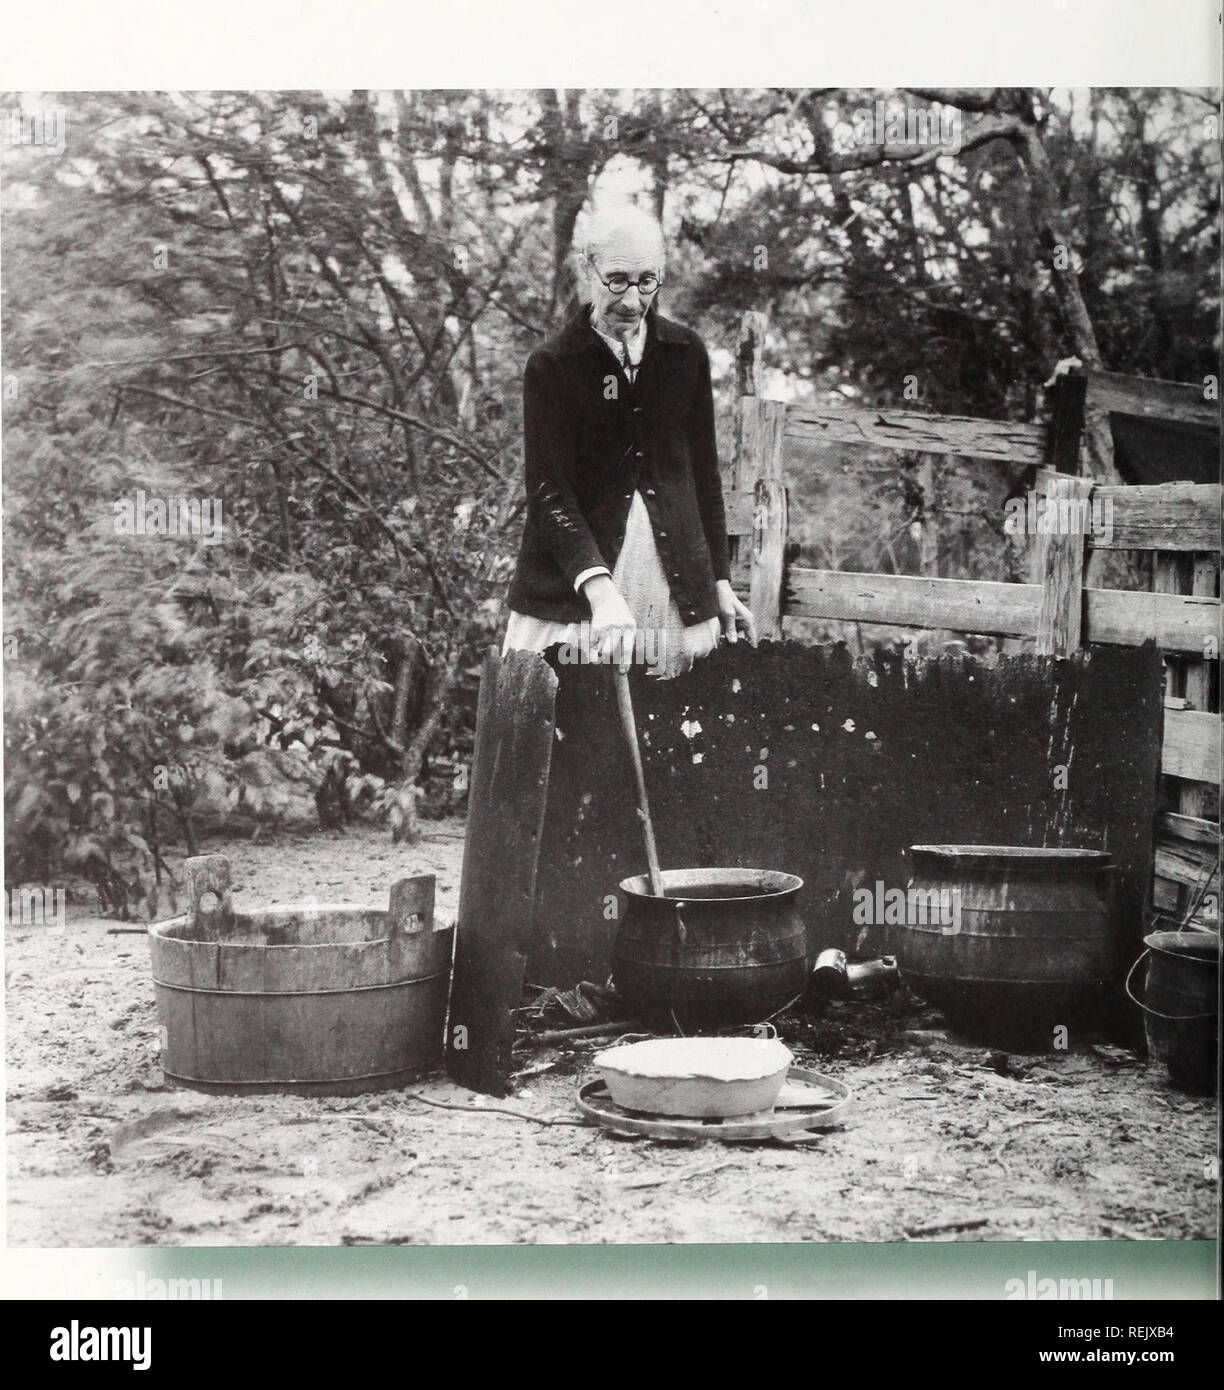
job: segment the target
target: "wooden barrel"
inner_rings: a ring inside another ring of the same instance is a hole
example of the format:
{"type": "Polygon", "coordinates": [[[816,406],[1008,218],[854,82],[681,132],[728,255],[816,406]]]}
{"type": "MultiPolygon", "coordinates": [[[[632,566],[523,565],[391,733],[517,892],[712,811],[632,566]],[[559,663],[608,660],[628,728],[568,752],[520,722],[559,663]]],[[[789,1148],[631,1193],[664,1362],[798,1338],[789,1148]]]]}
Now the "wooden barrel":
{"type": "Polygon", "coordinates": [[[626,879],[618,886],[627,901],[613,949],[613,979],[630,1015],[652,1026],[671,1032],[677,1023],[685,1031],[761,1021],[804,992],[806,981],[806,939],[796,900],[804,881],[787,873],[737,868],[663,871],[664,897],[655,897],[645,876],[626,879]]]}
{"type": "Polygon", "coordinates": [[[890,929],[904,979],[914,992],[945,1011],[954,1025],[1003,1046],[1024,1041],[1049,1048],[1053,1028],[1097,1025],[1117,963],[1111,923],[1111,856],[1103,851],[979,845],[920,845],[909,848],[914,873],[907,887],[906,920],[890,929]]]}
{"type": "Polygon", "coordinates": [[[232,909],[228,861],[221,855],[187,860],[191,903],[185,920],[149,929],[164,1074],[171,1083],[209,1092],[298,1092],[342,1095],[395,1087],[442,1063],[454,930],[434,928],[434,876],[407,878],[392,886],[388,911],[347,905],[317,907],[309,903],[240,913],[232,909]]]}

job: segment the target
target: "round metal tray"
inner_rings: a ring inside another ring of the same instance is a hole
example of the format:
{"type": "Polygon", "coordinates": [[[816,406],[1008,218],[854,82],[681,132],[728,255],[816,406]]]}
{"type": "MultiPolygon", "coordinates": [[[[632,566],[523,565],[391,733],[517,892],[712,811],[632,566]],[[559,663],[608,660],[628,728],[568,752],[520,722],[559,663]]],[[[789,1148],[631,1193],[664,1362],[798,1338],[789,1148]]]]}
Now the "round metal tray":
{"type": "Polygon", "coordinates": [[[609,1129],[656,1138],[687,1139],[713,1139],[725,1142],[765,1140],[828,1128],[841,1122],[852,1098],[849,1088],[840,1082],[804,1068],[792,1066],[773,1109],[754,1114],[716,1119],[693,1119],[652,1115],[623,1108],[612,1102],[602,1077],[587,1083],[577,1091],[577,1104],[587,1121],[609,1129]]]}

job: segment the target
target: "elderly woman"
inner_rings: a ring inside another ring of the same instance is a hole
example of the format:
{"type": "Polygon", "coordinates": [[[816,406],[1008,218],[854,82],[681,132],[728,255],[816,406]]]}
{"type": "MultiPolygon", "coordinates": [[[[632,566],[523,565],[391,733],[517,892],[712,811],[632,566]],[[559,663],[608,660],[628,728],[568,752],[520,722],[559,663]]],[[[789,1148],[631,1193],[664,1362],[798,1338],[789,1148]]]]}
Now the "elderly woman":
{"type": "Polygon", "coordinates": [[[594,213],[578,256],[583,308],[529,356],[523,381],[527,517],[519,558],[508,596],[510,616],[503,650],[543,650],[557,643],[580,647],[580,659],[615,661],[625,670],[637,652],[661,675],[675,675],[715,648],[721,634],[734,643],[739,625],[756,641],[751,615],[731,589],[708,354],[698,334],[659,315],[657,305],[664,274],[664,240],[657,220],[630,204],[594,213]]]}

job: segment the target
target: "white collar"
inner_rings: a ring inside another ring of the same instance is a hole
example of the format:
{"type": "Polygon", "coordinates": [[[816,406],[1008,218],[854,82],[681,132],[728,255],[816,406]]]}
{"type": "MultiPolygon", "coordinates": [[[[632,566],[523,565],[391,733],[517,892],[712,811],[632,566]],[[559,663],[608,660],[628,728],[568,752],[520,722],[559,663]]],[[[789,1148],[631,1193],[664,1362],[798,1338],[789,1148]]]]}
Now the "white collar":
{"type": "Polygon", "coordinates": [[[591,325],[594,330],[612,349],[622,364],[627,360],[630,365],[639,365],[643,353],[647,329],[646,315],[643,315],[633,335],[625,342],[604,333],[596,327],[592,318],[591,325]]]}

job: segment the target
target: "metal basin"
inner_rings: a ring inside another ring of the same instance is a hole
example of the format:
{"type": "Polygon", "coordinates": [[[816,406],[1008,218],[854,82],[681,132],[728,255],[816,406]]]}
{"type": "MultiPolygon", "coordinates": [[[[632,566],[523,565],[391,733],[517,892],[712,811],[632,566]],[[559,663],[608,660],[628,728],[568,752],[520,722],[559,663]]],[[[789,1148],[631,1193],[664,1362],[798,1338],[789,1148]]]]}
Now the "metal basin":
{"type": "Polygon", "coordinates": [[[724,1118],[769,1111],[777,1098],[794,1059],[789,1049],[775,1038],[657,1038],[604,1050],[593,1059],[615,1104],[640,1113],[698,1118],[724,1118]]]}

